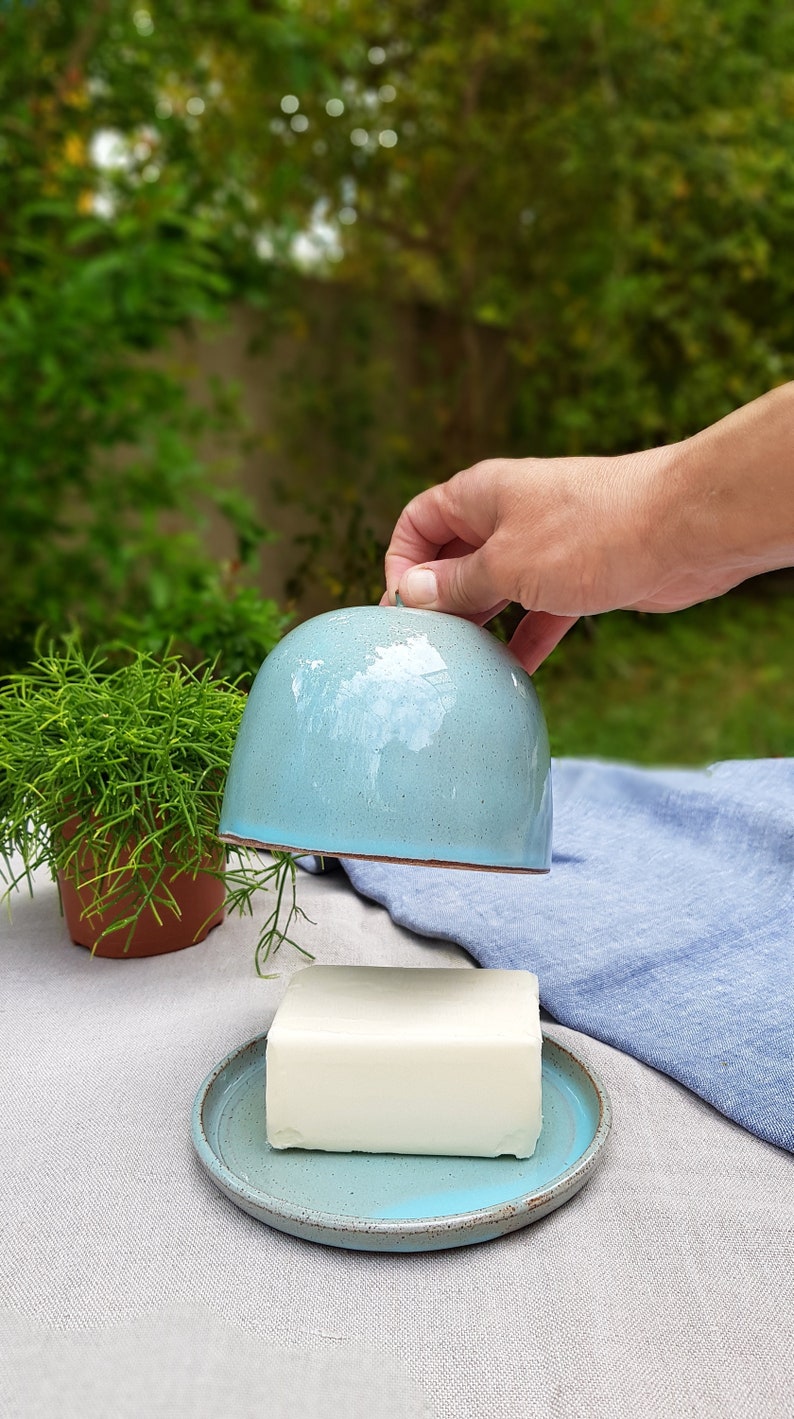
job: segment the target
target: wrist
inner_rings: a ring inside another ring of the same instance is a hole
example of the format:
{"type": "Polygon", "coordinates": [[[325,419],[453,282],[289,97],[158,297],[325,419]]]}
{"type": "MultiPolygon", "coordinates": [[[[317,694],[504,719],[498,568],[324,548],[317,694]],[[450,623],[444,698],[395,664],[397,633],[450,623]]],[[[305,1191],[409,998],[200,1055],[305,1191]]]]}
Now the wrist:
{"type": "Polygon", "coordinates": [[[668,563],[672,549],[679,563],[678,570],[709,575],[721,591],[755,574],[794,563],[794,383],[773,391],[690,438],[653,452],[656,496],[652,499],[651,516],[668,563]]]}

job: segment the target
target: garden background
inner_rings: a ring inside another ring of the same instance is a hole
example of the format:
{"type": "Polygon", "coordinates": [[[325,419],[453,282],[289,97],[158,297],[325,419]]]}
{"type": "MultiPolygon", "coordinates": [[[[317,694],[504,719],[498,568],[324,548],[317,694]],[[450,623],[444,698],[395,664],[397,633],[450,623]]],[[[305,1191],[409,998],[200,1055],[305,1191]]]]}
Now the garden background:
{"type": "MultiPolygon", "coordinates": [[[[129,4],[114,0],[3,0],[0,4],[0,658],[4,671],[27,663],[36,641],[78,628],[86,645],[128,644],[161,651],[171,639],[191,662],[218,655],[221,673],[250,675],[288,625],[320,610],[379,599],[383,545],[399,510],[414,492],[483,457],[622,451],[684,437],[794,374],[794,12],[788,0],[575,0],[394,0],[235,0],[129,4]]],[[[679,763],[794,752],[794,580],[785,572],[752,581],[718,601],[662,618],[621,612],[580,622],[535,677],[557,752],[679,763]]]]}

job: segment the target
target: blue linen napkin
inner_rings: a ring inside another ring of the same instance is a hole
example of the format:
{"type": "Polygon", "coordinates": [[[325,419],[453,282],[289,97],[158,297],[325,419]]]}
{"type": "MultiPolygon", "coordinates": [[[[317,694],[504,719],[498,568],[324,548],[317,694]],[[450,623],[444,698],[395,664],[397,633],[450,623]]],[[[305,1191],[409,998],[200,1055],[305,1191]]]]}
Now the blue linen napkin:
{"type": "Polygon", "coordinates": [[[554,856],[549,876],[497,874],[346,860],[342,864],[356,890],[385,906],[394,920],[418,933],[460,943],[481,966],[530,969],[539,975],[541,1004],[558,1022],[594,1036],[667,1073],[760,1138],[794,1152],[794,759],[722,762],[707,770],[652,770],[592,761],[562,759],[553,763],[554,856]]]}

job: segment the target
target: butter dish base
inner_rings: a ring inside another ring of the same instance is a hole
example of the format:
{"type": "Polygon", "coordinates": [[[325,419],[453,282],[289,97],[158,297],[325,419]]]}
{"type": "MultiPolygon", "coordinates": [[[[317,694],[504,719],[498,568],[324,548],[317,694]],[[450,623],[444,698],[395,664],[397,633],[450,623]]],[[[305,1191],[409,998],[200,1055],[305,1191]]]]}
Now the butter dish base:
{"type": "Polygon", "coordinates": [[[428,1251],[483,1242],[518,1230],[542,1218],[578,1193],[601,1159],[611,1123],[611,1103],[601,1079],[582,1059],[543,1031],[543,1126],[534,1155],[527,1159],[323,1152],[298,1149],[274,1150],[267,1144],[265,1111],[266,1033],[256,1037],[223,1058],[200,1087],[193,1107],[192,1136],[198,1159],[216,1186],[238,1207],[277,1230],[317,1243],[349,1249],[388,1252],[428,1251]]]}

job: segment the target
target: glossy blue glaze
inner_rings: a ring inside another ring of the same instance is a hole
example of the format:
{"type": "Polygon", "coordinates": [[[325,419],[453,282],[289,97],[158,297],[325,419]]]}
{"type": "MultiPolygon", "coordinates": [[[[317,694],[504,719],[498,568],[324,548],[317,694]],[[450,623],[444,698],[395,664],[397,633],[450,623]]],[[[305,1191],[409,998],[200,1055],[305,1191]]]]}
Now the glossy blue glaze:
{"type": "Polygon", "coordinates": [[[549,744],[544,719],[531,680],[508,651],[490,633],[454,616],[400,607],[361,607],[327,613],[296,628],[269,654],[253,685],[235,746],[219,826],[222,837],[338,856],[359,856],[546,872],[551,858],[551,797],[549,744]]]}
{"type": "Polygon", "coordinates": [[[534,1157],[521,1160],[508,1157],[490,1159],[317,1152],[298,1149],[272,1150],[267,1143],[265,1110],[266,1038],[263,1034],[222,1060],[199,1090],[193,1110],[192,1135],[198,1157],[217,1186],[243,1210],[278,1229],[315,1242],[360,1250],[409,1252],[467,1245],[512,1232],[546,1215],[576,1194],[591,1175],[609,1132],[612,1109],[600,1078],[571,1052],[544,1034],[542,1077],[543,1126],[534,1157]]]}

